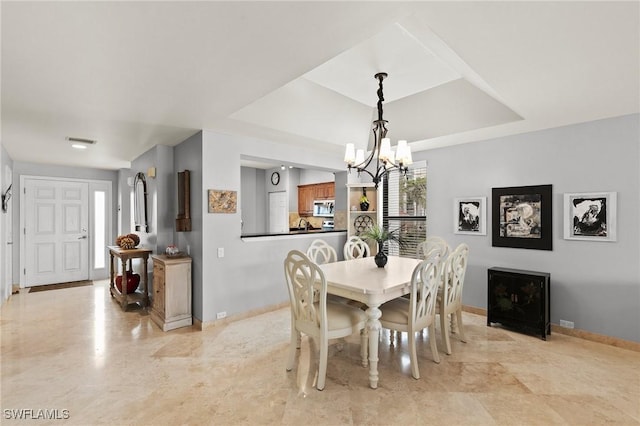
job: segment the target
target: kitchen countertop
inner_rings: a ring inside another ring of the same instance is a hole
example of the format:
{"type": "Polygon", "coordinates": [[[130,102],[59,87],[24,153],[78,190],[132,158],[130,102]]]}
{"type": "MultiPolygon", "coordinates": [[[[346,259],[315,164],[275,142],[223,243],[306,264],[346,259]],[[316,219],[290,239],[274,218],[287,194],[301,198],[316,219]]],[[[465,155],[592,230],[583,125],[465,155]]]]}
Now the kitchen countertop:
{"type": "Polygon", "coordinates": [[[307,230],[303,229],[297,230],[292,230],[288,232],[281,232],[271,233],[267,232],[259,233],[252,233],[242,234],[240,238],[264,237],[283,236],[299,235],[316,234],[322,234],[342,232],[346,232],[346,229],[325,229],[319,228],[317,229],[311,229],[307,230]]]}

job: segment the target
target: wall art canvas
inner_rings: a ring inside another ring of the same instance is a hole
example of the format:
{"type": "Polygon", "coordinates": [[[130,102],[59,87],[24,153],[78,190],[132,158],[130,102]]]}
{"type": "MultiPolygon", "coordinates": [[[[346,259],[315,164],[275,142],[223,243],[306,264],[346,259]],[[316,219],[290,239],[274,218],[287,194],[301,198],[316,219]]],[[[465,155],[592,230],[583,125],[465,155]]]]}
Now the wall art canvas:
{"type": "Polygon", "coordinates": [[[237,191],[221,190],[208,190],[208,213],[236,213],[237,203],[237,191]]]}
{"type": "Polygon", "coordinates": [[[477,235],[486,235],[486,197],[463,197],[454,199],[454,233],[458,234],[477,235]]]}
{"type": "Polygon", "coordinates": [[[616,241],[616,192],[602,192],[598,193],[564,193],[564,238],[572,240],[607,241],[616,241]]]}
{"type": "Polygon", "coordinates": [[[548,250],[552,250],[552,185],[540,185],[536,186],[509,187],[505,188],[492,188],[492,246],[509,247],[548,250]]]}

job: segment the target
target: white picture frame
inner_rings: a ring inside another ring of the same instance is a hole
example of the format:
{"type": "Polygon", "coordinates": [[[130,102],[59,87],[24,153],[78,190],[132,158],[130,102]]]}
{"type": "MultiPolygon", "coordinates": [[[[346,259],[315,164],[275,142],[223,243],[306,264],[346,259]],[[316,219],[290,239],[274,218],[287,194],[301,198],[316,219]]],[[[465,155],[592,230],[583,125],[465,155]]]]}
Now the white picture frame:
{"type": "Polygon", "coordinates": [[[617,192],[591,192],[587,193],[564,193],[564,239],[571,240],[599,241],[606,242],[613,242],[617,240],[616,220],[617,192]]]}
{"type": "Polygon", "coordinates": [[[475,235],[486,235],[486,221],[487,214],[486,207],[486,197],[478,196],[464,197],[454,198],[453,213],[454,234],[475,235]]]}

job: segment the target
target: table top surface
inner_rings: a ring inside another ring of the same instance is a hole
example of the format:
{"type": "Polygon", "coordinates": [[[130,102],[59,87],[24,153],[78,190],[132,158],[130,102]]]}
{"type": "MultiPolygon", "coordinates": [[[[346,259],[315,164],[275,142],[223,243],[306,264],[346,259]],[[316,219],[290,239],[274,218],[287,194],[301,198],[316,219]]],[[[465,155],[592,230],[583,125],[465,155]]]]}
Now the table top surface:
{"type": "Polygon", "coordinates": [[[149,254],[152,252],[152,249],[144,248],[124,249],[118,246],[107,246],[111,253],[118,255],[122,255],[129,256],[149,254]]]}
{"type": "Polygon", "coordinates": [[[384,268],[377,267],[373,257],[368,257],[319,265],[325,276],[328,285],[341,287],[349,290],[353,290],[367,294],[383,294],[410,284],[413,271],[421,260],[417,259],[394,256],[388,256],[388,262],[384,268]]]}

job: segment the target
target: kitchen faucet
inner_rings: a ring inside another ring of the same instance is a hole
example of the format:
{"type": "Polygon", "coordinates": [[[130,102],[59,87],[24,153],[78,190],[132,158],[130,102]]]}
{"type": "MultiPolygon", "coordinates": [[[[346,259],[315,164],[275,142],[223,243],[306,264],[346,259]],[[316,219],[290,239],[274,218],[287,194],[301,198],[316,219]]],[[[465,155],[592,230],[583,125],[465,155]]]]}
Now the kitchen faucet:
{"type": "Polygon", "coordinates": [[[298,225],[298,228],[301,228],[301,225],[304,220],[305,226],[305,230],[308,230],[309,228],[309,224],[308,220],[304,219],[305,218],[300,218],[298,225]]]}

